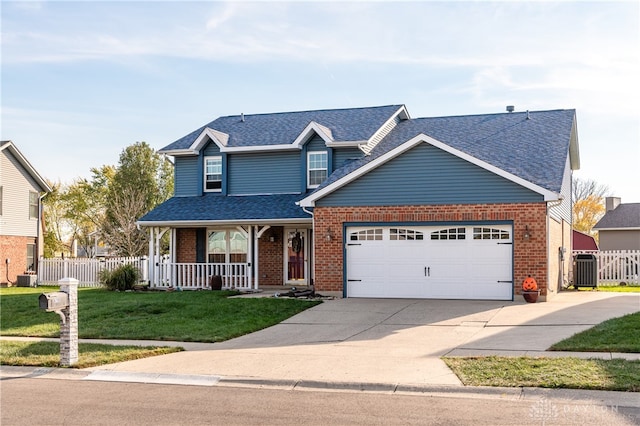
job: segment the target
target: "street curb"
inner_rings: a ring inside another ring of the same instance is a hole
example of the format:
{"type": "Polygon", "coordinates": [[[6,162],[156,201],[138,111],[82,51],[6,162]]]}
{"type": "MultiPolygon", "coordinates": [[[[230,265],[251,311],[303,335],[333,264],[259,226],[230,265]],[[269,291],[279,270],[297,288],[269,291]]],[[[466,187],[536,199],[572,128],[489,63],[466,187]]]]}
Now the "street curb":
{"type": "Polygon", "coordinates": [[[188,375],[157,373],[144,373],[101,370],[90,371],[67,368],[0,366],[0,381],[26,378],[41,379],[78,380],[112,382],[196,386],[217,386],[312,391],[385,393],[402,395],[443,396],[458,398],[489,398],[538,401],[547,398],[557,400],[603,405],[614,407],[629,407],[640,408],[640,393],[634,392],[516,387],[485,387],[409,384],[369,383],[298,380],[276,380],[253,377],[229,377],[209,375],[188,375]]]}

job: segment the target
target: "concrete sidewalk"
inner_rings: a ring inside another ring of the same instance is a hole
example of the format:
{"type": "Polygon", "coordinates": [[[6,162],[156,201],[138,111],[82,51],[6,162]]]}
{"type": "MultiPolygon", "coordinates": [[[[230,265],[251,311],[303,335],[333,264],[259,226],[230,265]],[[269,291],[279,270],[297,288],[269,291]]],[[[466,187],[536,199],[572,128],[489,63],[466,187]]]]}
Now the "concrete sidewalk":
{"type": "Polygon", "coordinates": [[[382,389],[403,387],[409,389],[425,389],[433,386],[462,387],[460,382],[439,357],[443,356],[492,355],[569,356],[640,359],[640,354],[580,353],[545,352],[550,345],[608,319],[640,311],[640,294],[627,294],[588,292],[566,292],[545,303],[527,304],[523,302],[382,299],[343,299],[331,300],[301,313],[273,327],[228,341],[214,344],[143,341],[115,341],[91,340],[99,343],[154,345],[162,344],[182,346],[188,351],[82,370],[86,378],[104,380],[109,376],[116,380],[135,376],[144,378],[161,377],[175,381],[175,377],[215,383],[280,384],[285,387],[303,383],[328,386],[382,389]]]}

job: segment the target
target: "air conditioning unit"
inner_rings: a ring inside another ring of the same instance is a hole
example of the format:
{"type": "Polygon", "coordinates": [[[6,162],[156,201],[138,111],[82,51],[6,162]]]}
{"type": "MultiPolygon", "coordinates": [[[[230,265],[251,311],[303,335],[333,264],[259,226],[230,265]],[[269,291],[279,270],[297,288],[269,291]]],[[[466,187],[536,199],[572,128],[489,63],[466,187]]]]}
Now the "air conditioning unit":
{"type": "Polygon", "coordinates": [[[36,287],[37,277],[36,275],[30,275],[26,274],[24,275],[18,275],[17,278],[17,286],[20,287],[36,287]]]}

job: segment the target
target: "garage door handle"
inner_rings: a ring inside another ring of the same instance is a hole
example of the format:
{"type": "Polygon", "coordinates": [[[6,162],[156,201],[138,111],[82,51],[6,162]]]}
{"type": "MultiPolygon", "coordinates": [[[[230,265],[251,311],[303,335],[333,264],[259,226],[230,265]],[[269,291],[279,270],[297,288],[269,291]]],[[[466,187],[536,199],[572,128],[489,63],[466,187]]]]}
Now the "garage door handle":
{"type": "Polygon", "coordinates": [[[501,283],[513,283],[513,281],[503,280],[499,280],[496,282],[501,283]]]}
{"type": "Polygon", "coordinates": [[[359,279],[349,279],[346,281],[351,282],[360,282],[363,280],[359,279]]]}
{"type": "Polygon", "coordinates": [[[425,267],[424,270],[425,276],[430,276],[430,267],[425,267]]]}

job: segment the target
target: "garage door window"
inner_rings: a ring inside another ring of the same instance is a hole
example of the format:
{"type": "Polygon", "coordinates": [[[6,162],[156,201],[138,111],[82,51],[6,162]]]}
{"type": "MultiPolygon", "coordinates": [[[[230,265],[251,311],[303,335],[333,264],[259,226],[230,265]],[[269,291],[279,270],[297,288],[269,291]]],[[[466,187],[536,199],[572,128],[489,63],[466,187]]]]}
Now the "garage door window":
{"type": "Polygon", "coordinates": [[[423,240],[424,236],[422,232],[409,229],[391,228],[390,231],[390,240],[423,240]]]}
{"type": "Polygon", "coordinates": [[[503,240],[507,240],[511,238],[508,231],[501,230],[492,228],[486,228],[474,227],[473,232],[473,238],[476,240],[483,239],[483,240],[487,239],[496,240],[496,239],[503,240]]]}
{"type": "Polygon", "coordinates": [[[381,240],[383,239],[383,233],[382,228],[376,228],[374,229],[369,229],[353,232],[350,235],[350,241],[381,240]]]}
{"type": "Polygon", "coordinates": [[[431,233],[431,240],[464,240],[466,237],[466,231],[464,227],[458,228],[452,228],[435,231],[431,233]]]}

